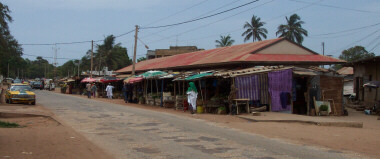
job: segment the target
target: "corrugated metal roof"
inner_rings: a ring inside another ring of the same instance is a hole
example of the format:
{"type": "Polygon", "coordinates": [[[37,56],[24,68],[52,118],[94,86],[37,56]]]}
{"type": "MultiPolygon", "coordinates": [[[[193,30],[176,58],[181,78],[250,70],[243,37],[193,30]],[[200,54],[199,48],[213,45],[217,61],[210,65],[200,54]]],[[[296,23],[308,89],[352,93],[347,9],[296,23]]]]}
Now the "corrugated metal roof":
{"type": "Polygon", "coordinates": [[[353,75],[354,71],[353,72],[353,67],[344,67],[342,68],[337,71],[338,74],[343,75],[353,75]]]}
{"type": "MultiPolygon", "coordinates": [[[[302,46],[301,47],[314,54],[309,55],[281,54],[254,54],[254,53],[263,49],[271,46],[281,41],[287,39],[281,38],[262,41],[232,46],[194,52],[159,58],[143,61],[136,63],[135,67],[136,71],[143,71],[156,69],[156,70],[181,68],[188,67],[195,67],[207,65],[215,65],[219,66],[227,64],[240,63],[271,64],[269,65],[284,64],[296,64],[298,63],[303,64],[312,63],[310,62],[322,64],[323,63],[343,63],[346,61],[339,60],[331,57],[325,56],[320,55],[302,46]]],[[[115,71],[121,73],[132,72],[132,66],[129,66],[122,69],[115,71]]]]}

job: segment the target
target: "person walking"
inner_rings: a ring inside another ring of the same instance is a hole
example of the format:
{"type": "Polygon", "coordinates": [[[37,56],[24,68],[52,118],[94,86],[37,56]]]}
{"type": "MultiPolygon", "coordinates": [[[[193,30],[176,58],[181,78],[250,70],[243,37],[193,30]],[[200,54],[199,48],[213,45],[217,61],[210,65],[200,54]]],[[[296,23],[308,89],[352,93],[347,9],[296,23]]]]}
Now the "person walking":
{"type": "Polygon", "coordinates": [[[91,91],[94,98],[96,97],[97,87],[95,84],[92,84],[91,91]]]}
{"type": "Polygon", "coordinates": [[[190,82],[189,85],[187,92],[186,92],[188,96],[187,98],[188,102],[191,107],[191,114],[194,114],[194,112],[196,109],[196,104],[197,96],[198,94],[197,89],[194,83],[195,82],[190,82]]]}
{"type": "Polygon", "coordinates": [[[108,99],[112,99],[113,95],[113,89],[114,87],[110,84],[108,84],[108,86],[106,88],[107,95],[108,99]]]}
{"type": "Polygon", "coordinates": [[[86,85],[86,89],[88,98],[91,98],[91,83],[87,83],[86,85]]]}
{"type": "Polygon", "coordinates": [[[122,90],[124,98],[125,103],[128,103],[128,89],[127,84],[124,84],[122,90]]]}

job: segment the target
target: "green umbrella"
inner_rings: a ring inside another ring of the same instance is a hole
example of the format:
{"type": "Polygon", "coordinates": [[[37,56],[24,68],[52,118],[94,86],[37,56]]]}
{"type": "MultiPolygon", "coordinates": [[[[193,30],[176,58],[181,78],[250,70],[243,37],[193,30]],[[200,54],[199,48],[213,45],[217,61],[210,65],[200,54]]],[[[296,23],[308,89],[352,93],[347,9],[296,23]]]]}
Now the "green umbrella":
{"type": "Polygon", "coordinates": [[[162,71],[148,71],[142,74],[138,75],[138,77],[149,78],[154,78],[154,77],[167,75],[167,73],[162,71]]]}
{"type": "Polygon", "coordinates": [[[200,73],[202,74],[197,74],[186,78],[185,80],[192,80],[200,78],[207,76],[209,76],[213,74],[214,73],[200,73]]]}

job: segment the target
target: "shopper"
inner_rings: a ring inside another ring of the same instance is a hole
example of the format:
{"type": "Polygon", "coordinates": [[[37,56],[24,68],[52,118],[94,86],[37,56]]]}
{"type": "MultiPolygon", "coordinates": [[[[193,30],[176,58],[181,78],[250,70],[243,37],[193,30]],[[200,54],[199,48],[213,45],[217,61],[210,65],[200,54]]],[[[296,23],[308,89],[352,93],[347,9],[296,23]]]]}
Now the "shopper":
{"type": "Polygon", "coordinates": [[[91,83],[87,83],[86,85],[86,89],[88,98],[91,98],[91,83]]]}

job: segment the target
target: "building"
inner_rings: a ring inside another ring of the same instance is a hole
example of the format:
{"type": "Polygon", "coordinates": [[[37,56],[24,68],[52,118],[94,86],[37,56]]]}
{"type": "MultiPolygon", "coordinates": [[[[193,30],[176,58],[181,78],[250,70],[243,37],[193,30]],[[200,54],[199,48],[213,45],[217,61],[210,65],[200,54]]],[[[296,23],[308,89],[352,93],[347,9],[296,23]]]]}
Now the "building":
{"type": "Polygon", "coordinates": [[[354,95],[354,88],[353,73],[354,75],[353,71],[353,67],[344,67],[340,69],[336,72],[340,75],[343,75],[344,77],[344,95],[348,96],[350,95],[354,95]]]}
{"type": "Polygon", "coordinates": [[[364,87],[363,85],[369,82],[370,81],[380,81],[380,56],[378,56],[371,58],[357,61],[352,63],[354,70],[354,91],[356,94],[356,99],[362,102],[367,107],[371,107],[375,104],[375,100],[379,100],[380,99],[380,95],[377,88],[364,87]]]}
{"type": "MultiPolygon", "coordinates": [[[[140,72],[152,70],[168,70],[179,71],[197,69],[203,70],[212,69],[246,68],[250,67],[259,66],[291,65],[294,66],[313,66],[337,64],[345,63],[345,61],[326,56],[321,55],[307,48],[283,38],[276,38],[278,39],[273,39],[244,44],[199,51],[179,54],[170,57],[169,54],[175,54],[175,52],[168,52],[166,57],[159,58],[138,62],[135,67],[136,72],[140,72]]],[[[132,65],[126,67],[116,71],[116,73],[127,74],[132,72],[132,65]]],[[[161,55],[165,56],[162,52],[157,52],[161,55]]]]}
{"type": "MultiPolygon", "coordinates": [[[[345,63],[345,61],[322,55],[284,38],[277,38],[268,40],[225,47],[208,50],[204,50],[153,59],[140,62],[135,65],[135,69],[138,74],[152,70],[157,70],[167,72],[172,72],[171,76],[154,80],[148,79],[138,84],[145,92],[146,101],[152,101],[148,97],[153,95],[153,90],[158,92],[159,86],[163,92],[164,88],[171,91],[175,99],[184,95],[187,83],[185,80],[192,80],[196,78],[201,97],[199,98],[206,107],[211,108],[215,105],[220,106],[217,102],[206,102],[230,93],[230,86],[234,85],[238,92],[242,92],[234,99],[242,99],[251,101],[258,106],[266,105],[268,110],[272,111],[288,113],[314,115],[318,112],[317,107],[322,103],[329,102],[331,111],[334,115],[344,115],[344,109],[342,96],[343,94],[343,76],[339,75],[326,69],[318,67],[320,65],[341,64],[345,63]],[[282,93],[284,97],[292,97],[291,99],[287,98],[282,98],[287,101],[280,104],[280,96],[282,93]],[[160,80],[161,84],[157,84],[157,80],[160,80]]],[[[133,66],[128,66],[114,72],[127,75],[131,73],[133,66]]],[[[246,112],[250,112],[248,108],[246,112]]]]}
{"type": "Polygon", "coordinates": [[[157,58],[164,57],[181,54],[186,53],[199,51],[205,49],[199,49],[195,46],[170,46],[170,48],[168,49],[164,49],[148,50],[147,53],[147,59],[152,59],[157,58]]]}

